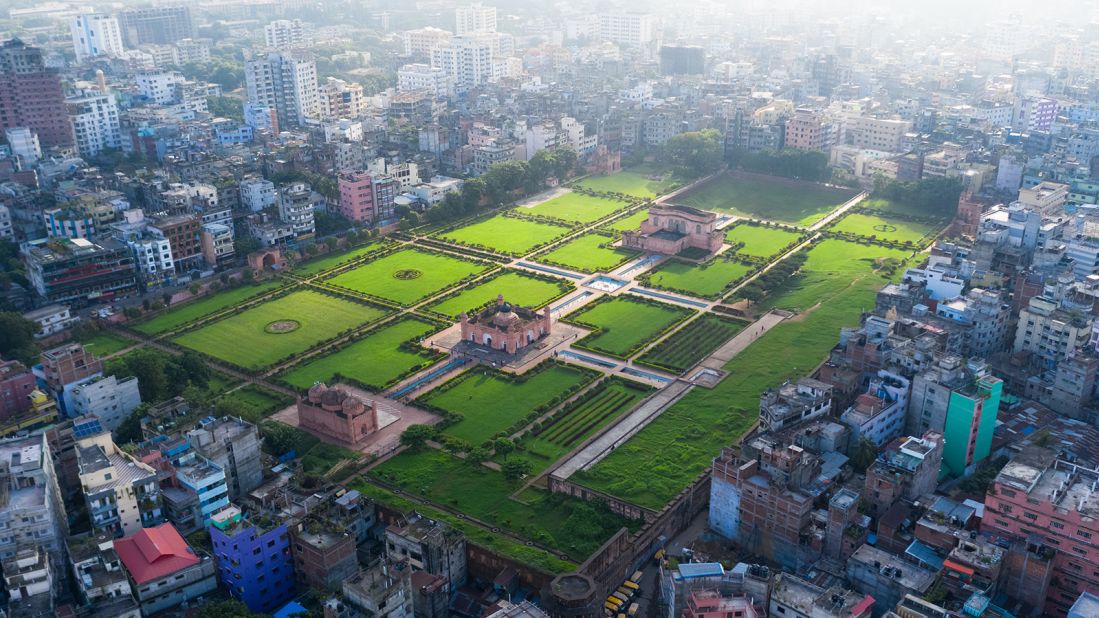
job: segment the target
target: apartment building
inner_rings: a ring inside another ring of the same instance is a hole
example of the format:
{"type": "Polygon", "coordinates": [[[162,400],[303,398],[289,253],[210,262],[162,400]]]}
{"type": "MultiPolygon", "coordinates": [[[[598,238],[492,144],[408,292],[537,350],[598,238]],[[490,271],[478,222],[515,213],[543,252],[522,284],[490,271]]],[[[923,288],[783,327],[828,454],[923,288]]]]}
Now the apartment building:
{"type": "Polygon", "coordinates": [[[118,58],[124,53],[121,31],[118,21],[114,16],[98,13],[86,13],[75,16],[70,23],[70,30],[77,63],[81,63],[90,58],[103,57],[118,58]]]}
{"type": "Polygon", "coordinates": [[[109,434],[105,432],[77,440],[76,444],[78,473],[93,531],[118,537],[134,533],[144,527],[155,525],[163,521],[156,470],[135,459],[117,447],[109,434]]]}
{"type": "Polygon", "coordinates": [[[73,144],[73,129],[67,110],[58,69],[46,66],[42,50],[26,44],[18,39],[11,39],[0,45],[0,129],[27,128],[36,133],[42,147],[65,146],[73,144]]]}
{"type": "Polygon", "coordinates": [[[251,517],[245,520],[237,507],[231,505],[213,516],[209,530],[220,582],[231,596],[243,602],[252,612],[270,614],[294,597],[295,575],[287,525],[262,517],[251,517]]]}
{"type": "Polygon", "coordinates": [[[319,117],[320,111],[316,65],[311,55],[302,51],[270,52],[266,57],[256,58],[245,63],[245,74],[247,101],[251,104],[274,109],[279,128],[303,126],[307,119],[319,117]]]}

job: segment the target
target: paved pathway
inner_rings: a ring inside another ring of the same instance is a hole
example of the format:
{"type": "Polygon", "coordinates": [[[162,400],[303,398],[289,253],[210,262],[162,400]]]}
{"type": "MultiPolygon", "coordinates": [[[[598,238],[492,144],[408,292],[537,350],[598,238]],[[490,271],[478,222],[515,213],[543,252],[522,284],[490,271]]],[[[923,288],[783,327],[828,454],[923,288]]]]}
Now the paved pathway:
{"type": "Polygon", "coordinates": [[[720,370],[734,357],[755,341],[764,335],[772,328],[782,322],[787,316],[772,311],[765,314],[741,331],[737,335],[713,352],[697,365],[701,367],[720,370]]]}

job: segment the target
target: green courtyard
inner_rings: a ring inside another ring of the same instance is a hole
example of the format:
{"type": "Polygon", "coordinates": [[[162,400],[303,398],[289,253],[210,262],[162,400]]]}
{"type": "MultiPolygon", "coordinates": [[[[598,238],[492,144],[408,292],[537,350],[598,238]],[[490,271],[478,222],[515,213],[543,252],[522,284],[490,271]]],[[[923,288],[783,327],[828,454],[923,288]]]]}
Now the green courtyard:
{"type": "Polygon", "coordinates": [[[647,208],[643,208],[635,212],[624,217],[619,218],[610,223],[600,227],[600,229],[604,229],[619,233],[625,231],[637,231],[640,227],[641,223],[648,218],[649,213],[647,208]]]}
{"type": "Polygon", "coordinates": [[[534,259],[547,263],[560,265],[583,273],[608,272],[620,265],[640,255],[637,251],[610,246],[616,239],[596,233],[588,233],[573,239],[534,259]]]}
{"type": "Polygon", "coordinates": [[[548,405],[593,379],[595,373],[581,368],[551,363],[524,376],[516,377],[477,367],[420,397],[417,402],[453,415],[459,415],[461,419],[445,428],[445,434],[476,446],[522,421],[536,410],[548,405]]]}
{"type": "Polygon", "coordinates": [[[925,244],[943,227],[928,223],[905,220],[900,218],[860,213],[849,213],[832,226],[829,230],[837,232],[844,232],[870,238],[874,238],[901,243],[911,243],[915,245],[925,244]]]}
{"type": "Polygon", "coordinates": [[[416,249],[406,249],[385,256],[357,267],[327,280],[329,284],[396,302],[403,305],[411,305],[424,298],[451,286],[467,278],[484,272],[489,266],[484,263],[460,259],[447,255],[416,249]]]}
{"type": "Polygon", "coordinates": [[[517,217],[498,215],[481,221],[437,234],[440,239],[475,248],[481,248],[500,253],[514,255],[523,255],[540,246],[544,245],[565,235],[570,231],[569,227],[533,221],[517,217]]]}
{"type": "Polygon", "coordinates": [[[618,193],[645,199],[653,198],[671,191],[677,186],[676,181],[670,177],[669,173],[648,167],[641,167],[621,171],[613,175],[599,176],[589,176],[577,181],[575,185],[593,191],[605,193],[618,193]]]}
{"type": "Polygon", "coordinates": [[[245,285],[211,295],[190,300],[152,318],[135,324],[132,328],[149,335],[159,334],[172,330],[203,317],[235,306],[251,298],[276,289],[286,284],[280,280],[273,280],[253,285],[245,285]]]}
{"type": "Polygon", "coordinates": [[[629,207],[629,203],[618,200],[592,196],[573,192],[569,192],[531,207],[519,207],[514,212],[521,214],[528,214],[546,217],[570,223],[589,223],[603,218],[615,212],[629,207]]]}
{"type": "Polygon", "coordinates": [[[700,209],[733,214],[739,216],[800,225],[810,225],[857,194],[855,190],[839,189],[818,184],[764,176],[742,176],[727,174],[718,177],[678,197],[675,202],[700,209]]]}
{"type": "Polygon", "coordinates": [[[515,305],[531,308],[538,308],[574,289],[572,284],[562,280],[528,274],[520,271],[508,270],[498,275],[452,294],[431,305],[427,308],[456,320],[462,312],[473,312],[495,301],[499,295],[504,295],[506,300],[515,305]]]}
{"type": "Polygon", "coordinates": [[[783,229],[742,224],[727,229],[725,236],[726,242],[733,245],[743,245],[735,249],[735,254],[761,258],[769,258],[777,255],[790,245],[799,239],[800,234],[783,229]]]}
{"type": "Polygon", "coordinates": [[[384,242],[371,242],[356,248],[325,255],[305,261],[295,266],[291,272],[296,275],[304,277],[310,276],[330,270],[338,266],[360,258],[381,249],[386,246],[384,242]]]}
{"type": "Polygon", "coordinates": [[[692,310],[645,299],[624,295],[615,297],[606,296],[581,308],[568,316],[568,321],[592,329],[592,333],[574,344],[578,347],[618,358],[628,358],[644,346],[690,315],[692,310]]]}
{"type": "Polygon", "coordinates": [[[302,352],[345,331],[382,317],[387,312],[377,307],[353,302],[311,291],[298,291],[239,312],[173,338],[175,343],[247,369],[257,369],[271,365],[291,355],[302,352]]]}
{"type": "Polygon", "coordinates": [[[754,267],[721,255],[704,264],[696,264],[673,259],[667,261],[652,272],[646,274],[643,278],[644,283],[652,287],[680,292],[697,297],[709,299],[717,299],[731,286],[751,272],[754,267]]]}
{"type": "Polygon", "coordinates": [[[418,346],[414,341],[436,330],[438,326],[419,319],[406,318],[382,326],[336,351],[296,366],[280,376],[281,380],[296,388],[305,390],[317,382],[332,383],[346,378],[370,390],[381,390],[413,371],[428,366],[440,358],[439,354],[418,346]]]}

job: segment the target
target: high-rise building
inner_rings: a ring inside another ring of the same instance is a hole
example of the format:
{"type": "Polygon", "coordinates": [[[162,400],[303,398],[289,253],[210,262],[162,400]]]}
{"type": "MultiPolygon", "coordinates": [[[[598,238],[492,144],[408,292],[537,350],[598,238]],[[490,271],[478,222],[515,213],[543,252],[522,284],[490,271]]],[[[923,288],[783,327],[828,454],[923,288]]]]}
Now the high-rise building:
{"type": "Polygon", "coordinates": [[[702,75],[705,71],[705,51],[703,47],[694,45],[662,45],[660,51],[660,67],[662,75],[702,75]]]}
{"type": "Polygon", "coordinates": [[[225,482],[230,500],[238,500],[259,486],[263,479],[263,471],[258,430],[255,425],[239,418],[223,417],[216,420],[204,422],[197,428],[187,433],[187,438],[194,449],[209,460],[223,468],[226,478],[225,482]]]}
{"type": "Polygon", "coordinates": [[[70,30],[77,62],[81,63],[90,58],[101,57],[119,57],[124,53],[120,27],[117,19],[111,15],[96,13],[86,13],[74,17],[70,24],[70,30]]]}
{"type": "Polygon", "coordinates": [[[66,100],[74,131],[77,146],[82,156],[95,156],[107,149],[120,149],[122,145],[122,134],[118,108],[113,96],[92,91],[88,91],[83,94],[66,100]]]}
{"type": "Polygon", "coordinates": [[[29,46],[16,38],[4,42],[0,49],[0,129],[27,127],[36,132],[42,146],[47,147],[71,145],[73,141],[72,126],[67,112],[59,74],[56,69],[46,67],[41,49],[29,46]]]}
{"type": "Polygon", "coordinates": [[[449,96],[451,89],[451,76],[442,68],[420,63],[415,63],[401,66],[398,70],[398,90],[404,92],[420,90],[430,92],[434,97],[439,98],[449,96]]]}
{"type": "Polygon", "coordinates": [[[301,126],[310,118],[317,117],[320,112],[316,65],[309,53],[298,51],[285,52],[272,52],[265,57],[247,61],[245,69],[247,99],[249,103],[274,109],[279,127],[301,126]]]}
{"type": "MultiPolygon", "coordinates": [[[[5,129],[4,134],[13,155],[19,156],[26,165],[31,166],[35,164],[42,156],[40,141],[36,132],[26,127],[5,129]]],[[[0,230],[0,238],[4,237],[3,230],[0,230]]]]}
{"type": "Polygon", "coordinates": [[[149,6],[121,11],[118,15],[118,19],[123,39],[126,45],[133,47],[146,44],[173,44],[180,40],[193,38],[193,26],[189,8],[185,6],[149,6]]]}
{"type": "Polygon", "coordinates": [[[84,496],[91,525],[94,532],[120,537],[164,521],[161,505],[156,470],[134,458],[116,446],[109,433],[103,432],[77,440],[76,449],[79,480],[84,496]]]}
{"type": "Polygon", "coordinates": [[[497,11],[495,7],[485,6],[478,2],[465,6],[455,7],[456,35],[483,32],[495,32],[497,27],[497,11]]]}
{"type": "Polygon", "coordinates": [[[451,39],[449,43],[434,47],[431,52],[431,66],[440,69],[450,78],[456,92],[462,93],[489,83],[493,77],[494,43],[486,37],[476,36],[462,36],[451,39]]]}
{"type": "Polygon", "coordinates": [[[1091,339],[1091,320],[1084,315],[1076,314],[1060,309],[1056,301],[1040,296],[1036,296],[1029,299],[1027,306],[1020,311],[1014,345],[1014,352],[1030,352],[1040,361],[1044,369],[1053,369],[1068,356],[1073,356],[1083,349],[1091,339]]]}
{"type": "Polygon", "coordinates": [[[975,358],[965,362],[957,356],[945,356],[938,359],[935,366],[917,374],[913,380],[906,431],[910,435],[922,435],[929,430],[943,433],[944,439],[943,470],[954,476],[962,476],[989,455],[1003,386],[1003,381],[989,374],[985,364],[975,358]]]}
{"type": "Polygon", "coordinates": [[[432,49],[442,44],[448,43],[453,35],[448,31],[433,27],[423,28],[405,31],[400,34],[404,47],[404,55],[409,56],[428,57],[432,49]]]}
{"type": "Polygon", "coordinates": [[[605,13],[597,16],[597,32],[600,39],[629,46],[646,45],[652,42],[655,36],[654,17],[649,14],[621,12],[623,13],[605,13]]]}
{"type": "Polygon", "coordinates": [[[294,568],[289,545],[289,533],[285,523],[266,522],[261,518],[242,519],[240,510],[231,505],[213,517],[209,531],[220,580],[231,596],[240,600],[253,612],[270,614],[287,602],[294,594],[295,582],[294,568]]]}
{"type": "Polygon", "coordinates": [[[308,184],[299,182],[283,187],[279,192],[278,206],[280,219],[291,226],[295,235],[299,237],[311,236],[315,231],[313,190],[308,184]]]}
{"type": "Polygon", "coordinates": [[[265,42],[267,47],[278,50],[289,50],[308,46],[307,33],[305,27],[300,19],[290,20],[274,20],[264,27],[265,42]]]}
{"type": "Polygon", "coordinates": [[[822,150],[824,142],[824,130],[820,115],[812,110],[798,109],[791,118],[786,121],[785,128],[785,147],[806,150],[822,150]]]}
{"type": "Polygon", "coordinates": [[[67,519],[51,454],[44,434],[34,436],[0,441],[0,486],[5,498],[0,508],[0,528],[4,531],[0,538],[0,561],[11,560],[22,550],[41,547],[49,556],[55,573],[62,573],[65,566],[63,546],[68,530],[67,519]]]}
{"type": "Polygon", "coordinates": [[[342,215],[352,221],[359,222],[374,222],[381,219],[375,202],[374,185],[373,177],[366,171],[348,171],[340,174],[338,178],[338,184],[340,196],[339,210],[342,215]]]}
{"type": "Polygon", "coordinates": [[[43,239],[30,242],[24,252],[28,278],[40,297],[49,302],[67,302],[92,298],[109,298],[116,294],[123,294],[136,288],[137,278],[133,255],[129,247],[111,238],[95,243],[82,239],[43,239]]]}
{"type": "Polygon", "coordinates": [[[361,84],[349,82],[333,77],[327,77],[325,83],[319,89],[319,102],[321,118],[328,120],[349,119],[357,118],[366,110],[366,101],[361,84]]]}

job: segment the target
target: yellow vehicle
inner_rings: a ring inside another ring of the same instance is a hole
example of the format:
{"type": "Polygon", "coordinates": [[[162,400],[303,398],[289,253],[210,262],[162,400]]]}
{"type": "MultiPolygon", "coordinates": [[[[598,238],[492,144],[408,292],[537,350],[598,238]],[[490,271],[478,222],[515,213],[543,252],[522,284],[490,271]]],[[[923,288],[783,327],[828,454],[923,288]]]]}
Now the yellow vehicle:
{"type": "Polygon", "coordinates": [[[625,602],[626,600],[620,599],[616,596],[612,595],[607,598],[606,605],[613,606],[613,610],[619,609],[625,602]]]}
{"type": "MultiPolygon", "coordinates": [[[[632,618],[638,613],[639,607],[639,603],[634,603],[630,605],[628,612],[629,617],[632,618]]],[[[618,616],[621,618],[621,615],[618,616]]]]}
{"type": "Polygon", "coordinates": [[[623,587],[625,587],[635,591],[639,590],[639,585],[632,581],[628,580],[623,583],[623,587]]]}
{"type": "Polygon", "coordinates": [[[619,613],[618,615],[617,613],[617,618],[627,618],[627,615],[624,613],[619,613]]]}
{"type": "Polygon", "coordinates": [[[666,553],[664,549],[662,548],[655,553],[654,558],[654,559],[658,561],[663,559],[665,557],[666,553]]]}
{"type": "Polygon", "coordinates": [[[639,570],[634,572],[632,576],[628,579],[632,582],[637,583],[642,579],[643,575],[642,571],[639,570]]]}
{"type": "Polygon", "coordinates": [[[617,612],[618,607],[613,604],[607,601],[604,606],[606,616],[610,616],[617,612]]]}

